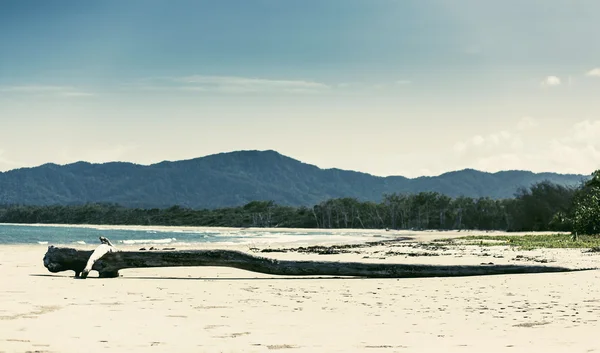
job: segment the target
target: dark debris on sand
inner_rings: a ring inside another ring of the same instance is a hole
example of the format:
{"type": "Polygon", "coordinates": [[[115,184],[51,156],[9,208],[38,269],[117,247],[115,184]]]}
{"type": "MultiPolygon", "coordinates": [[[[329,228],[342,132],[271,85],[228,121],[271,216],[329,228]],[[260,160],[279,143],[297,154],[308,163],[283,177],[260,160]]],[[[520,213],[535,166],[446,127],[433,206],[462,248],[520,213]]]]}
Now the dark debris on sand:
{"type": "Polygon", "coordinates": [[[268,248],[260,250],[256,248],[249,249],[252,251],[264,253],[283,253],[292,252],[325,255],[330,255],[348,253],[360,253],[360,251],[350,249],[357,249],[373,247],[375,246],[390,245],[394,243],[412,240],[410,237],[401,237],[390,240],[377,241],[355,244],[349,244],[325,246],[318,245],[314,246],[291,248],[268,248]]]}

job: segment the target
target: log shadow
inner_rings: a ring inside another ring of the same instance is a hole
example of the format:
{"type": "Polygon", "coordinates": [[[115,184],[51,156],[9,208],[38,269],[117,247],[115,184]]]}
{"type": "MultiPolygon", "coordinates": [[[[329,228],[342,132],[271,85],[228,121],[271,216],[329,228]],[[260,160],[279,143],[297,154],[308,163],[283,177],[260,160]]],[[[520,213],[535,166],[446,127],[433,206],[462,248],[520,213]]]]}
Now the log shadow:
{"type": "Polygon", "coordinates": [[[145,280],[191,280],[214,281],[269,281],[292,280],[321,280],[325,279],[330,280],[345,280],[376,279],[386,279],[384,278],[352,277],[329,276],[313,277],[266,277],[262,278],[250,277],[247,278],[243,277],[180,277],[164,276],[160,277],[140,276],[119,277],[122,279],[145,280]]]}
{"type": "MultiPolygon", "coordinates": [[[[269,281],[271,280],[275,281],[282,280],[321,280],[323,279],[344,280],[377,279],[386,279],[384,278],[354,277],[332,276],[310,276],[278,277],[264,277],[260,278],[256,277],[188,277],[162,276],[123,276],[118,279],[125,280],[191,280],[214,281],[256,281],[265,280],[269,281]]],[[[74,276],[47,274],[31,274],[28,276],[37,277],[62,278],[74,279],[74,276]]],[[[105,279],[99,277],[93,276],[86,279],[95,279],[100,280],[105,279]]]]}

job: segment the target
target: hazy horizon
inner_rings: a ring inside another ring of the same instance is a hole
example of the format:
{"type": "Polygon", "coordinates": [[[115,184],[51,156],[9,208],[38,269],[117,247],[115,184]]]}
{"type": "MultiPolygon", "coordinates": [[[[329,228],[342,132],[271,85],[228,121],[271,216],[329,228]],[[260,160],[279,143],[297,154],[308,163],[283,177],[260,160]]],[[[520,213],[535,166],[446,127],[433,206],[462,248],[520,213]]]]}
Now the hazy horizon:
{"type": "Polygon", "coordinates": [[[469,168],[483,171],[520,170],[588,175],[600,166],[600,59],[600,47],[593,42],[600,34],[600,2],[555,0],[486,2],[467,0],[458,3],[445,0],[307,0],[299,2],[262,0],[224,0],[220,2],[140,0],[99,2],[7,0],[0,3],[0,40],[3,44],[0,67],[0,171],[56,163],[124,161],[147,165],[166,160],[179,160],[238,150],[272,150],[318,167],[354,170],[376,175],[429,176],[469,168]]]}

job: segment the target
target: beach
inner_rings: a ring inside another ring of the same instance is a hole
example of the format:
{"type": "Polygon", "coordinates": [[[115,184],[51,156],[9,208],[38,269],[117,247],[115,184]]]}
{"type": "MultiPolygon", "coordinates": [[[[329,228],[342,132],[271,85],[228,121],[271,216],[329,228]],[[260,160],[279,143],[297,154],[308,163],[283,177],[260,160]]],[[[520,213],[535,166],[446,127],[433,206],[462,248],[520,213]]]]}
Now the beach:
{"type": "MultiPolygon", "coordinates": [[[[121,271],[121,278],[99,279],[94,271],[87,280],[73,279],[73,272],[49,273],[42,262],[47,245],[1,245],[0,253],[0,352],[148,352],[434,352],[587,352],[600,351],[595,335],[599,327],[600,301],[599,271],[594,270],[568,273],[408,279],[379,279],[292,277],[272,276],[234,269],[213,267],[130,269],[121,271]]],[[[418,243],[455,234],[426,232],[406,242],[384,242],[327,255],[294,251],[261,253],[262,249],[283,249],[317,244],[196,244],[196,248],[228,248],[279,259],[447,264],[544,264],[577,268],[596,267],[600,255],[576,249],[519,250],[504,246],[492,247],[462,246],[431,248],[418,243]]],[[[93,249],[95,245],[88,244],[77,248],[93,249]]],[[[137,250],[138,246],[124,246],[128,250],[137,250]]],[[[391,234],[384,239],[393,239],[397,234],[391,234]]]]}

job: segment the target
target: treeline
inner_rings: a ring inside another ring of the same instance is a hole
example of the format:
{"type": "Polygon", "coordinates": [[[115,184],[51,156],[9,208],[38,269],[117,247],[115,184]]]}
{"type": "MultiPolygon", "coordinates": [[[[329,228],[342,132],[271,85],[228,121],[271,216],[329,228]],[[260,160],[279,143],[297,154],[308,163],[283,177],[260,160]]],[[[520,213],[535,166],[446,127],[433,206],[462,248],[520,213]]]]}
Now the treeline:
{"type": "Polygon", "coordinates": [[[451,198],[433,191],[407,195],[399,194],[385,195],[380,203],[364,202],[351,198],[330,199],[312,207],[294,207],[277,205],[271,201],[254,201],[239,207],[196,210],[175,206],[164,209],[132,209],[113,204],[93,204],[66,206],[33,206],[13,205],[0,207],[0,223],[45,223],[68,224],[197,226],[252,227],[320,228],[411,229],[416,230],[427,229],[438,230],[463,229],[521,231],[574,231],[583,234],[596,234],[600,232],[600,171],[596,171],[588,182],[578,188],[567,187],[547,182],[536,183],[529,188],[520,189],[512,199],[469,198],[465,197],[451,198]]]}

